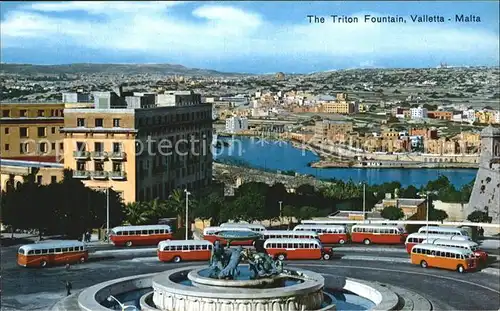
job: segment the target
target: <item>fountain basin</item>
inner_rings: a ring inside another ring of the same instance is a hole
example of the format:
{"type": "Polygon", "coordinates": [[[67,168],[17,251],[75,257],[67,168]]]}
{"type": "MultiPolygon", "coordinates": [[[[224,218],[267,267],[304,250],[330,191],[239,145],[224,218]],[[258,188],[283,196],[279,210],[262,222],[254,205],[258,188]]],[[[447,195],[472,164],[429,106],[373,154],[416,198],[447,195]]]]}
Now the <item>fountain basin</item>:
{"type": "Polygon", "coordinates": [[[307,278],[290,286],[270,288],[258,288],[246,287],[244,283],[260,280],[233,280],[244,286],[236,287],[220,287],[214,283],[228,281],[205,278],[199,275],[199,271],[207,268],[203,266],[199,267],[181,268],[168,271],[155,276],[152,281],[153,291],[153,302],[157,309],[164,311],[195,310],[289,310],[317,310],[323,308],[323,296],[324,278],[319,274],[311,271],[297,270],[307,276],[307,278]],[[182,284],[180,280],[185,280],[191,271],[194,279],[193,286],[182,284]],[[203,282],[214,282],[213,285],[203,284],[203,282]],[[202,281],[202,286],[196,286],[197,282],[202,281]]]}

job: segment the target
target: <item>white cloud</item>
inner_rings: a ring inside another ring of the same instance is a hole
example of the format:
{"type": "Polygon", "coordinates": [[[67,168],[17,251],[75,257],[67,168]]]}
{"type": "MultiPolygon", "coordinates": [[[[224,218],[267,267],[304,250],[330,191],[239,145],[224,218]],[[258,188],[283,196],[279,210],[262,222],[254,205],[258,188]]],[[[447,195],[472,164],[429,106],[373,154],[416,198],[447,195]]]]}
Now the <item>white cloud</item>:
{"type": "MultiPolygon", "coordinates": [[[[498,35],[491,31],[463,26],[457,29],[448,24],[415,24],[410,21],[405,24],[366,24],[361,22],[357,24],[308,24],[305,19],[294,24],[274,24],[261,15],[226,5],[203,5],[193,10],[191,19],[181,19],[168,8],[178,3],[168,2],[72,2],[44,3],[40,2],[24,6],[20,9],[8,12],[1,24],[2,47],[24,47],[49,41],[56,48],[64,45],[94,48],[117,53],[124,52],[136,52],[154,56],[163,56],[171,58],[192,57],[218,59],[272,56],[280,58],[323,57],[341,58],[358,57],[358,64],[367,59],[374,60],[378,58],[405,55],[412,57],[416,55],[433,54],[464,55],[481,54],[494,59],[498,59],[499,44],[498,35]],[[63,17],[53,13],[82,11],[89,15],[105,15],[105,19],[74,18],[75,14],[67,14],[63,17]]],[[[362,16],[364,12],[356,15],[362,16]]]]}

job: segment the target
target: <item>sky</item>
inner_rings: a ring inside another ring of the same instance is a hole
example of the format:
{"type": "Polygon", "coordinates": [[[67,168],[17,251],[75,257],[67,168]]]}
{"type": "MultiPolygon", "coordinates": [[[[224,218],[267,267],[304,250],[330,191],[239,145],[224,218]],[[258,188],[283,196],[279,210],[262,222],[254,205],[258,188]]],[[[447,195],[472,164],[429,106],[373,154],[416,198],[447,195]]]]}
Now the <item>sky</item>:
{"type": "Polygon", "coordinates": [[[303,73],[354,68],[435,67],[442,63],[457,66],[499,66],[499,6],[497,1],[478,2],[452,1],[360,2],[354,1],[306,2],[267,1],[171,2],[87,2],[66,1],[62,2],[0,2],[1,61],[5,63],[56,64],[81,63],[167,63],[229,72],[270,73],[274,72],[303,73]],[[480,16],[480,23],[411,23],[410,15],[440,15],[454,20],[456,14],[480,16]],[[403,24],[363,23],[365,13],[374,16],[400,15],[408,21],[403,24]],[[359,16],[358,24],[333,24],[329,15],[359,16]],[[326,23],[309,23],[308,15],[326,16],[326,23]]]}

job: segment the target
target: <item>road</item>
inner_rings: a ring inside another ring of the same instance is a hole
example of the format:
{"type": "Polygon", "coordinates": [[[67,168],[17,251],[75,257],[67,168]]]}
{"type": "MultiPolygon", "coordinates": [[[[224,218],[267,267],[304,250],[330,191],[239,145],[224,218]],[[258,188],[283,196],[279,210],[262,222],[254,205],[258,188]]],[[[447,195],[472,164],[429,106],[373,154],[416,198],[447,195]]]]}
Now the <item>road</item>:
{"type": "MultiPolygon", "coordinates": [[[[337,275],[390,284],[412,290],[428,298],[434,305],[434,310],[498,310],[500,306],[500,280],[498,276],[481,273],[470,273],[462,274],[452,271],[433,269],[425,270],[419,267],[405,263],[391,263],[375,261],[368,261],[335,259],[330,261],[301,261],[287,262],[288,265],[309,269],[323,274],[327,279],[327,288],[329,283],[328,279],[337,275]]],[[[64,281],[68,280],[72,282],[75,292],[97,283],[121,277],[147,273],[159,272],[183,265],[191,265],[194,263],[186,263],[176,264],[159,262],[155,257],[131,258],[135,254],[107,259],[90,261],[84,264],[72,266],[68,272],[64,267],[54,267],[43,269],[33,269],[18,267],[15,263],[16,247],[4,247],[2,251],[2,310],[6,311],[15,310],[45,310],[49,308],[65,295],[64,281]]],[[[378,256],[376,252],[371,252],[371,256],[378,256]]],[[[389,256],[385,251],[384,256],[389,256]]]]}

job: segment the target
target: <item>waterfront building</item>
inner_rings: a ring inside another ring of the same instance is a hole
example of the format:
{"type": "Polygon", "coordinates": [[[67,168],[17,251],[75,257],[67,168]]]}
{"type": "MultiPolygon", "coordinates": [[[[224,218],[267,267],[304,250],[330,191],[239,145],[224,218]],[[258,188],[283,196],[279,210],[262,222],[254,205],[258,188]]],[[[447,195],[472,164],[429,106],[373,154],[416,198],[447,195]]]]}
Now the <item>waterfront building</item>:
{"type": "Polygon", "coordinates": [[[233,134],[248,130],[248,119],[245,117],[232,116],[232,117],[226,119],[226,122],[225,131],[233,134]]]}
{"type": "Polygon", "coordinates": [[[438,134],[437,129],[431,128],[432,129],[424,128],[411,128],[409,134],[411,136],[421,136],[425,138],[426,139],[436,139],[438,138],[438,134]]]}
{"type": "Polygon", "coordinates": [[[31,161],[52,162],[56,162],[56,157],[62,146],[62,135],[60,131],[64,124],[63,112],[65,105],[63,102],[43,103],[32,102],[30,103],[2,103],[0,121],[0,137],[1,135],[0,157],[4,159],[14,159],[31,161]]]}
{"type": "Polygon", "coordinates": [[[438,139],[428,139],[424,140],[424,149],[426,153],[433,154],[438,154],[442,155],[447,154],[460,154],[460,146],[459,141],[443,137],[438,139]]]}
{"type": "Polygon", "coordinates": [[[426,108],[420,107],[416,107],[418,108],[410,108],[410,115],[411,119],[423,119],[428,117],[428,112],[426,108]]]}
{"type": "Polygon", "coordinates": [[[481,149],[479,167],[474,184],[473,190],[467,207],[466,216],[476,210],[486,212],[492,219],[492,223],[500,223],[500,204],[498,204],[500,192],[500,129],[488,125],[481,133],[481,149]]]}
{"type": "Polygon", "coordinates": [[[417,217],[416,219],[423,220],[425,219],[426,211],[426,199],[402,198],[392,198],[392,194],[388,193],[390,194],[386,194],[387,198],[384,199],[380,202],[376,204],[374,210],[380,212],[386,207],[392,206],[396,207],[401,208],[404,214],[405,220],[413,216],[417,217]]]}
{"type": "Polygon", "coordinates": [[[200,95],[189,92],[169,92],[153,107],[142,108],[137,107],[113,108],[113,101],[107,101],[108,107],[103,103],[98,107],[90,109],[64,109],[64,167],[73,170],[73,177],[81,179],[84,184],[92,188],[111,188],[122,195],[124,202],[147,201],[155,198],[166,199],[173,189],[184,189],[195,190],[208,184],[212,178],[212,155],[209,149],[212,141],[212,104],[202,104],[200,95]]]}
{"type": "Polygon", "coordinates": [[[353,123],[348,121],[328,120],[323,120],[315,123],[315,136],[317,140],[322,141],[330,140],[333,141],[338,141],[339,134],[343,136],[352,132],[353,130],[353,123]]]}

